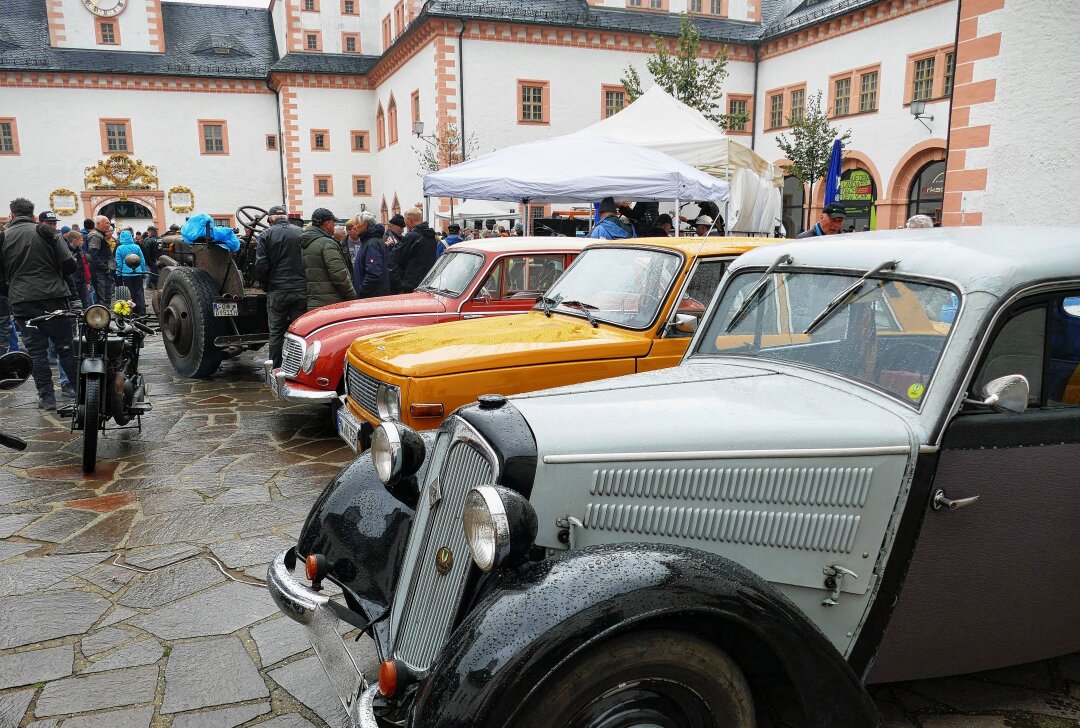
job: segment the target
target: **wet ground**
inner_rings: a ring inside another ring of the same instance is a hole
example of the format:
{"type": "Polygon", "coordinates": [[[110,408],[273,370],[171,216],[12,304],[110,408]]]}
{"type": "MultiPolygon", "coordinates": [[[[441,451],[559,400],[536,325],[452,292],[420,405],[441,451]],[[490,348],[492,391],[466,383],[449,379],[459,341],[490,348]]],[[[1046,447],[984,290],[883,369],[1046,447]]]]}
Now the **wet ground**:
{"type": "MultiPolygon", "coordinates": [[[[143,368],[151,385],[154,408],[139,430],[109,431],[101,436],[99,468],[92,478],[81,475],[81,443],[55,415],[37,410],[32,383],[0,397],[1,427],[30,441],[25,453],[0,452],[0,728],[20,726],[76,728],[227,728],[255,725],[280,728],[345,724],[343,711],[298,626],[279,615],[263,584],[268,561],[294,542],[307,511],[329,478],[353,457],[330,430],[327,409],[278,403],[263,388],[256,354],[228,362],[211,381],[175,378],[159,342],[146,349],[143,368]]],[[[1080,725],[1080,654],[990,673],[874,688],[887,728],[1060,728],[1080,725]]],[[[348,641],[362,667],[374,669],[375,656],[370,640],[348,641]]]]}

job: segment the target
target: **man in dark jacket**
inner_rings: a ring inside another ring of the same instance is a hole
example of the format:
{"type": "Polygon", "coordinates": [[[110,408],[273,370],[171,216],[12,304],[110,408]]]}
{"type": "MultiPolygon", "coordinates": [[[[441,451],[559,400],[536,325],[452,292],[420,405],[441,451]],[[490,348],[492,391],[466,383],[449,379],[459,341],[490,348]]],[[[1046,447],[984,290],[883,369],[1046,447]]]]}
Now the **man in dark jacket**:
{"type": "Polygon", "coordinates": [[[157,227],[152,225],[147,228],[147,230],[141,241],[140,246],[144,255],[143,257],[149,271],[153,277],[149,280],[152,284],[155,280],[158,272],[157,265],[157,260],[161,253],[161,239],[158,235],[157,227]]]}
{"type": "Polygon", "coordinates": [[[306,311],[307,287],[300,244],[301,229],[290,223],[285,208],[281,206],[270,207],[268,218],[270,226],[258,236],[256,244],[256,258],[255,265],[258,278],[267,294],[267,303],[269,338],[269,357],[273,362],[274,369],[281,366],[284,336],[290,324],[306,311]]]}
{"type": "Polygon", "coordinates": [[[360,231],[360,246],[353,264],[353,278],[356,288],[357,298],[367,298],[388,295],[390,291],[390,285],[387,247],[383,239],[386,233],[382,225],[378,224],[373,213],[366,211],[358,214],[358,227],[360,231]]]}
{"type": "Polygon", "coordinates": [[[15,318],[23,332],[23,339],[33,364],[32,371],[39,397],[38,407],[54,411],[56,402],[51,369],[47,354],[50,343],[54,346],[69,381],[75,381],[77,375],[72,344],[72,327],[69,319],[57,318],[33,327],[26,326],[28,319],[68,307],[69,287],[65,278],[75,271],[76,263],[56,230],[33,220],[33,202],[19,197],[10,203],[11,220],[0,240],[0,292],[6,292],[15,318]]]}
{"type": "Polygon", "coordinates": [[[412,208],[405,213],[405,221],[408,232],[400,244],[396,257],[401,273],[401,291],[407,293],[413,291],[435,263],[438,241],[435,232],[423,219],[423,212],[418,208],[412,208]]]}
{"type": "Polygon", "coordinates": [[[98,302],[107,306],[111,305],[114,285],[115,261],[113,253],[108,241],[112,228],[109,220],[106,216],[100,215],[94,218],[94,228],[88,235],[86,241],[86,249],[89,260],[98,302]]]}
{"type": "Polygon", "coordinates": [[[355,299],[355,294],[347,255],[333,235],[337,220],[332,212],[324,208],[318,208],[312,213],[311,226],[301,234],[300,242],[307,285],[307,310],[355,299]]]}

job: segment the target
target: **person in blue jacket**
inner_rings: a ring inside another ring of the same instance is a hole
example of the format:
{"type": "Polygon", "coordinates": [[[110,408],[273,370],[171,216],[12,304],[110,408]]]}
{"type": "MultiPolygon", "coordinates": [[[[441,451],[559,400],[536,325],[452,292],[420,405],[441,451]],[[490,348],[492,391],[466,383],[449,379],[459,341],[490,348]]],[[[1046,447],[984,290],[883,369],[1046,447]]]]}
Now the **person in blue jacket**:
{"type": "Polygon", "coordinates": [[[636,237],[633,226],[622,221],[619,217],[614,199],[610,197],[606,197],[600,202],[599,209],[600,220],[593,228],[588,237],[598,239],[616,240],[636,237]]]}
{"type": "Polygon", "coordinates": [[[360,247],[353,262],[353,279],[358,299],[389,295],[391,291],[390,286],[388,250],[384,241],[385,229],[376,220],[374,213],[365,210],[357,216],[358,228],[360,232],[360,247]]]}
{"type": "Polygon", "coordinates": [[[456,224],[451,224],[448,228],[448,235],[442,241],[438,243],[436,250],[437,259],[446,249],[455,244],[463,241],[460,225],[456,224]]]}
{"type": "Polygon", "coordinates": [[[127,286],[130,290],[137,315],[145,314],[144,275],[147,271],[143,252],[130,231],[126,230],[120,233],[119,241],[115,253],[116,271],[121,280],[121,285],[127,286]],[[128,265],[126,258],[130,255],[137,255],[139,263],[134,267],[128,265]]]}

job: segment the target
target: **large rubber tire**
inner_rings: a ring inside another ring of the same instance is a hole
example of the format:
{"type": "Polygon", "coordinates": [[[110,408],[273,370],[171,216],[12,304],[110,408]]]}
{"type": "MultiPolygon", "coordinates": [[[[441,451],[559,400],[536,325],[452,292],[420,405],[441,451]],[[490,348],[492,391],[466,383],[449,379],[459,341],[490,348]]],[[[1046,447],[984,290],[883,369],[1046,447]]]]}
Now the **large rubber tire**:
{"type": "Polygon", "coordinates": [[[743,673],[729,656],[708,640],[693,634],[670,630],[650,630],[622,635],[597,645],[539,687],[537,697],[525,705],[518,724],[530,728],[601,728],[628,725],[653,725],[667,728],[755,728],[754,698],[743,673]]]}
{"type": "Polygon", "coordinates": [[[85,404],[83,423],[83,439],[82,468],[84,473],[89,474],[94,472],[96,467],[98,437],[100,426],[101,396],[102,379],[97,376],[87,376],[86,381],[85,404]]]}
{"type": "Polygon", "coordinates": [[[125,285],[118,285],[114,287],[113,297],[113,301],[124,300],[132,300],[132,295],[129,287],[125,285]]]}
{"type": "Polygon", "coordinates": [[[162,291],[159,320],[167,354],[176,372],[182,376],[193,378],[203,378],[212,375],[219,367],[224,355],[213,343],[218,331],[218,324],[213,315],[213,303],[216,293],[212,279],[204,270],[186,267],[175,268],[169,276],[162,291]]]}

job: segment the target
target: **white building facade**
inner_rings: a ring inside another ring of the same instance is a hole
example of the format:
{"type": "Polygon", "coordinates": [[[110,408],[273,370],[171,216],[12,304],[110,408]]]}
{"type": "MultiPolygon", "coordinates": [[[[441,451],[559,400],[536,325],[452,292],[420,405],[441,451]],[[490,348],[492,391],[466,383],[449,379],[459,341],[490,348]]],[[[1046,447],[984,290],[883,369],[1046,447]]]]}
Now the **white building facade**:
{"type": "MultiPolygon", "coordinates": [[[[845,161],[844,201],[855,229],[896,227],[917,210],[942,219],[952,91],[959,82],[956,58],[961,0],[428,0],[271,0],[267,10],[203,6],[157,0],[22,0],[0,20],[0,201],[22,195],[61,214],[68,225],[98,213],[167,225],[200,211],[233,225],[232,211],[243,205],[285,204],[303,217],[322,206],[345,218],[365,208],[387,217],[423,199],[418,151],[454,126],[478,152],[574,131],[617,111],[626,100],[620,80],[631,65],[650,83],[645,67],[656,37],[676,38],[681,12],[690,12],[702,33],[704,55],[728,48],[730,74],[724,84],[724,109],[749,114],[746,124],[728,132],[772,162],[786,161],[776,142],[792,115],[819,91],[836,127],[852,130],[845,161]],[[921,120],[912,115],[912,101],[925,103],[921,120]],[[413,135],[414,122],[423,122],[424,138],[413,135]]],[[[794,235],[815,215],[823,194],[791,179],[785,185],[785,228],[794,235]]]]}

